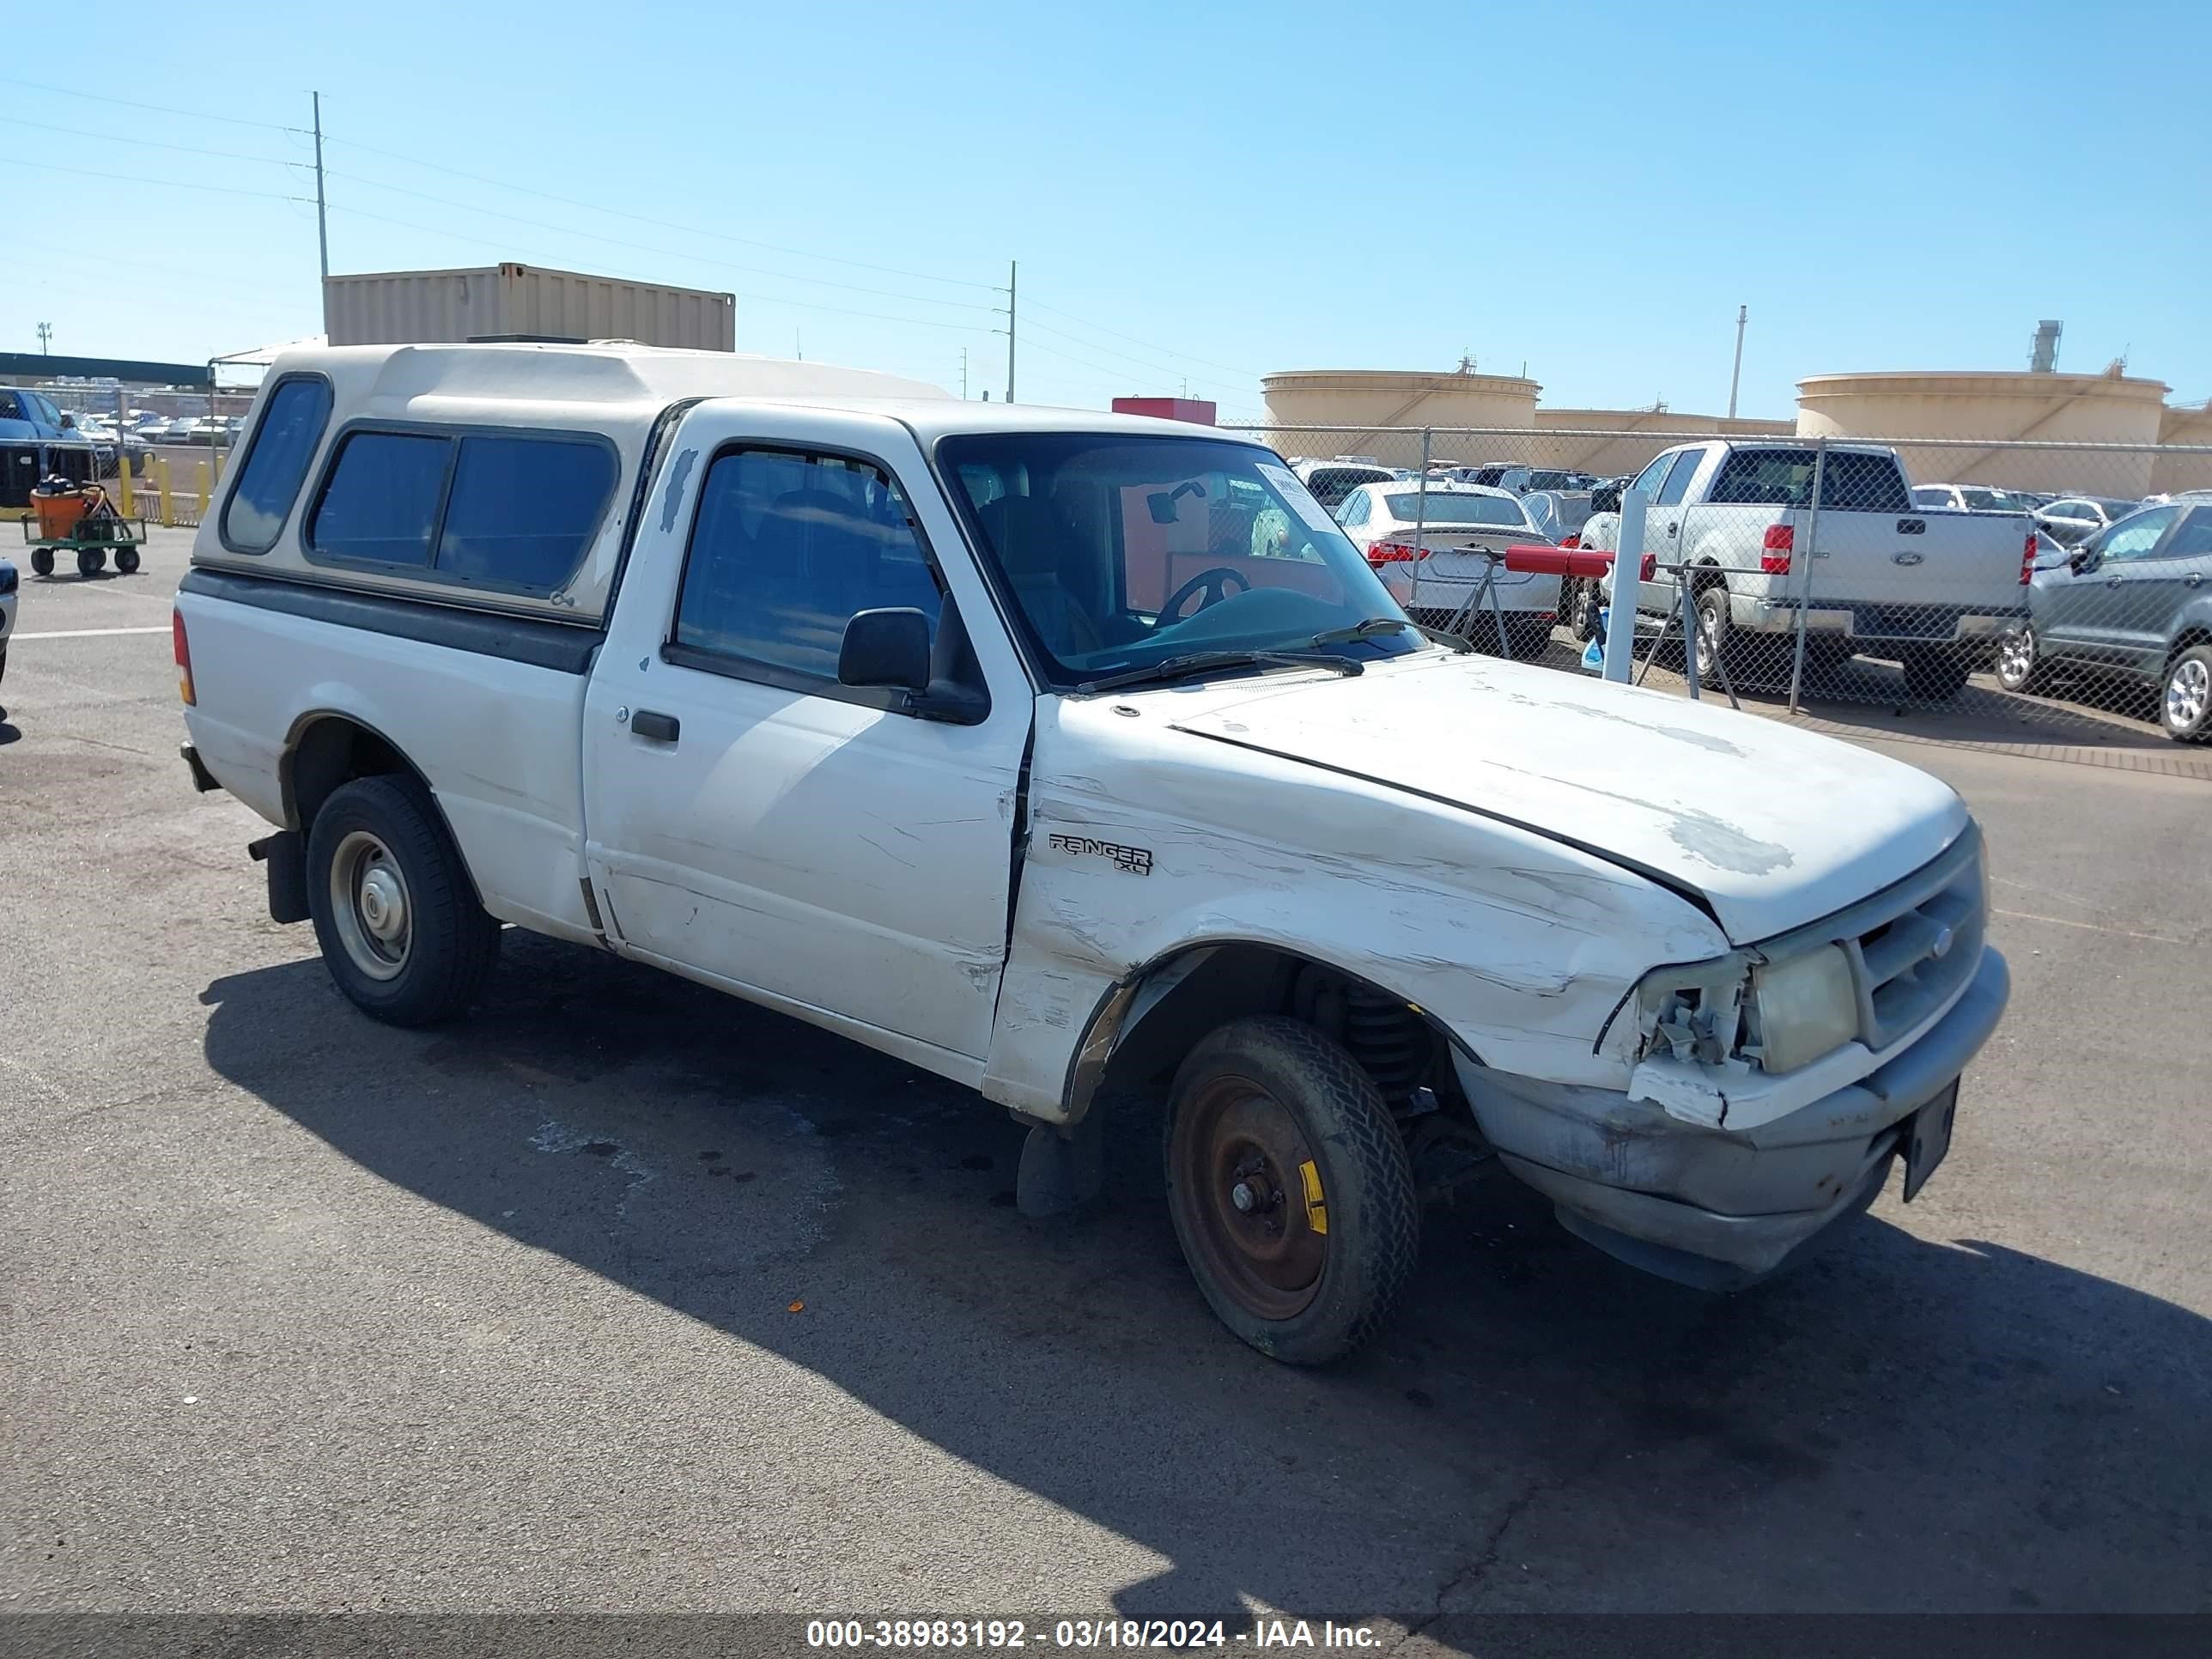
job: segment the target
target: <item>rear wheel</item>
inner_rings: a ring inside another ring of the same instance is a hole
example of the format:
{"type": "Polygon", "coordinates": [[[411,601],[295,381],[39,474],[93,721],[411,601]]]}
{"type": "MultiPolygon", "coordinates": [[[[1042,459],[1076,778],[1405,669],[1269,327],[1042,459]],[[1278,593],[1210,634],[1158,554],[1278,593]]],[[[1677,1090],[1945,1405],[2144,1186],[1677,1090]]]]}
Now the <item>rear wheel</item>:
{"type": "Polygon", "coordinates": [[[1725,586],[1716,582],[1697,592],[1694,604],[1695,621],[1698,632],[1698,645],[1701,675],[1711,672],[1711,665],[1720,660],[1723,653],[1731,649],[1733,631],[1729,592],[1725,586]]]}
{"type": "Polygon", "coordinates": [[[2032,626],[2025,626],[2004,637],[1999,645],[1995,673],[2001,686],[2008,692],[2028,693],[2039,690],[2048,678],[2048,666],[2040,657],[2039,642],[2032,626]]]}
{"type": "Polygon", "coordinates": [[[1364,1345],[1382,1328],[1406,1287],[1418,1255],[1419,1215],[1415,1182],[1405,1146],[1376,1085],[1343,1048],[1310,1026],[1287,1018],[1238,1019],[1212,1032],[1186,1058],[1174,1081],[1167,1128],[1166,1181],[1170,1215],[1188,1264],[1214,1313],[1240,1339],[1272,1357],[1291,1364],[1322,1364],[1364,1345]]]}
{"type": "Polygon", "coordinates": [[[30,556],[31,564],[34,574],[43,578],[52,575],[55,567],[55,557],[53,550],[47,547],[33,548],[30,556]]]}
{"type": "Polygon", "coordinates": [[[307,843],[308,903],[325,962],[339,988],[365,1012],[392,1024],[420,1026],[460,1014],[476,1000],[497,956],[499,926],[478,905],[466,868],[437,816],[426,787],[410,775],[397,775],[356,779],[334,791],[314,817],[307,843]]]}
{"type": "Polygon", "coordinates": [[[2212,646],[2197,645],[2183,651],[2169,664],[2160,687],[2160,721],[2168,736],[2179,741],[2202,743],[2212,738],[2212,646]]]}
{"type": "Polygon", "coordinates": [[[1963,653],[1940,651],[1908,651],[1901,661],[1909,696],[1917,701],[1940,702],[1953,700],[1966,683],[1972,664],[1963,653]]]}
{"type": "Polygon", "coordinates": [[[115,563],[118,572],[125,575],[136,574],[141,566],[141,553],[136,547],[118,548],[115,555],[115,563]]]}
{"type": "Polygon", "coordinates": [[[95,547],[82,547],[78,550],[76,556],[76,567],[80,578],[88,578],[100,573],[106,568],[106,554],[104,550],[95,547]]]}

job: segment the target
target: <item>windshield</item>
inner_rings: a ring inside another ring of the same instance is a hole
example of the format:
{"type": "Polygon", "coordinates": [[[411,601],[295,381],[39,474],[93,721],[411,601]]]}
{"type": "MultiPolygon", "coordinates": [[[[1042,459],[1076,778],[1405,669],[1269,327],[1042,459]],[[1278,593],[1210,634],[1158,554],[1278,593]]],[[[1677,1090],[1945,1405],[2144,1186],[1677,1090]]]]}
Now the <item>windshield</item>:
{"type": "Polygon", "coordinates": [[[1999,489],[1966,486],[1959,492],[1969,509],[1979,511],[2029,511],[2033,506],[2025,497],[2010,491],[1999,489]]]}
{"type": "MultiPolygon", "coordinates": [[[[1066,686],[1201,651],[1308,650],[1315,635],[1402,613],[1376,576],[1309,491],[1267,451],[1228,441],[1079,433],[1000,433],[946,436],[936,452],[974,540],[994,564],[1053,681],[1066,686]]],[[[1369,659],[1427,648],[1420,635],[1405,629],[1328,647],[1337,654],[1369,659]]]]}
{"type": "Polygon", "coordinates": [[[1453,493],[1429,493],[1424,514],[1419,493],[1393,494],[1387,498],[1388,509],[1395,519],[1411,523],[1423,519],[1429,525],[1460,525],[1528,528],[1528,520],[1518,501],[1504,497],[1453,493]]]}

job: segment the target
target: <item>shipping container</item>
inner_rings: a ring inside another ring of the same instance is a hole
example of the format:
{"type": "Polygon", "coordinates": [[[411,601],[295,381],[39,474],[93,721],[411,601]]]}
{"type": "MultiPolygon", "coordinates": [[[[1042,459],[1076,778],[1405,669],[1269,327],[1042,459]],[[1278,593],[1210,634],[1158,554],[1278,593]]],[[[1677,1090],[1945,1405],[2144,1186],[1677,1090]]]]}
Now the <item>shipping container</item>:
{"type": "Polygon", "coordinates": [[[508,340],[630,340],[653,346],[726,351],[735,350],[735,297],[732,294],[666,286],[506,263],[483,268],[331,276],[324,280],[325,327],[331,345],[508,340]]]}

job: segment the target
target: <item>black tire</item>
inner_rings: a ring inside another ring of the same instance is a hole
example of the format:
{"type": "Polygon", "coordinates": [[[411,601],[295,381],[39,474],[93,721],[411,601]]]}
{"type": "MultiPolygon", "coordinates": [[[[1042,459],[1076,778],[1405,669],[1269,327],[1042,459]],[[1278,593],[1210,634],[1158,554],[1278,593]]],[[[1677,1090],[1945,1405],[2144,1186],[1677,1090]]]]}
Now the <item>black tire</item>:
{"type": "Polygon", "coordinates": [[[1318,1365],[1368,1343],[1386,1322],[1408,1284],[1418,1258],[1420,1215],[1416,1184],[1404,1143],[1376,1086],[1345,1049],[1309,1025],[1285,1017],[1253,1017],[1214,1030],[1187,1056],[1174,1079],[1165,1135],[1168,1208],[1188,1264],[1217,1317],[1243,1342],[1284,1363],[1318,1365]],[[1289,1127],[1281,1158],[1261,1156],[1250,1139],[1239,1139],[1247,1112],[1289,1127]],[[1267,1272],[1302,1250],[1310,1257],[1317,1237],[1319,1262],[1308,1279],[1286,1289],[1265,1281],[1267,1272]],[[1273,1241],[1255,1237],[1279,1213],[1277,1261],[1252,1265],[1273,1241]],[[1255,1185],[1261,1194],[1255,1208],[1236,1197],[1255,1185]]]}
{"type": "Polygon", "coordinates": [[[30,561],[33,573],[40,577],[50,577],[53,573],[55,567],[55,556],[52,548],[40,547],[33,549],[30,556],[30,561]]]}
{"type": "Polygon", "coordinates": [[[118,548],[115,556],[115,565],[118,573],[125,575],[136,574],[141,567],[141,552],[135,547],[118,548]]]}
{"type": "Polygon", "coordinates": [[[104,550],[95,547],[81,547],[76,553],[76,571],[81,578],[89,578],[101,572],[106,566],[106,554],[104,550]]]}
{"type": "Polygon", "coordinates": [[[2160,684],[2159,718],[2162,730],[2175,741],[2195,743],[2212,742],[2212,646],[2199,644],[2179,652],[2170,661],[2160,684]]]}
{"type": "Polygon", "coordinates": [[[1714,581],[1695,591],[1693,622],[1699,630],[1698,650],[1701,678],[1712,673],[1712,663],[1725,657],[1733,668],[1734,630],[1728,590],[1723,583],[1714,581]]]}
{"type": "Polygon", "coordinates": [[[1908,696],[1917,702],[1945,702],[1955,698],[1966,684],[1972,667],[1972,659],[1957,650],[1907,650],[1901,659],[1908,696]]]}
{"type": "Polygon", "coordinates": [[[427,788],[410,775],[355,779],[331,793],[317,813],[308,833],[307,858],[308,906],[325,961],[338,988],[368,1015],[397,1026],[420,1026],[458,1017],[477,999],[497,957],[500,933],[497,923],[482,909],[465,866],[443,826],[427,788]],[[370,872],[380,866],[396,877],[404,939],[385,940],[371,930],[390,916],[388,896],[376,902],[374,924],[363,913],[370,872]],[[356,896],[341,900],[340,886],[356,896]]]}
{"type": "Polygon", "coordinates": [[[2039,645],[2032,625],[2025,625],[1999,642],[1995,672],[1999,684],[2008,693],[2033,694],[2043,689],[2050,678],[2049,664],[2040,656],[2039,645]]]}

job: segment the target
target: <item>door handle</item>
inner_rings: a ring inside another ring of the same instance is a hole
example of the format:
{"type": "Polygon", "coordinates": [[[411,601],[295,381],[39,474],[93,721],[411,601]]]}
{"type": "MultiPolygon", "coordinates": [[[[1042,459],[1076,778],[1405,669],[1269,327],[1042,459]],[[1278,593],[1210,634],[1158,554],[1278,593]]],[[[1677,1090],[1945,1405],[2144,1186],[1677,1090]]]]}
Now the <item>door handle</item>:
{"type": "Polygon", "coordinates": [[[630,722],[631,730],[639,737],[673,744],[678,741],[681,724],[676,716],[641,708],[633,714],[630,722]]]}
{"type": "Polygon", "coordinates": [[[2185,584],[2193,588],[2201,586],[2204,579],[2201,573],[2191,573],[2185,579],[2185,584]]]}
{"type": "Polygon", "coordinates": [[[2121,585],[2122,578],[2118,575],[2113,575],[2107,578],[2106,584],[2108,587],[2117,587],[2121,585]]]}
{"type": "Polygon", "coordinates": [[[1679,533],[1679,520],[1669,522],[1667,526],[1667,534],[1673,535],[1679,533]]]}

